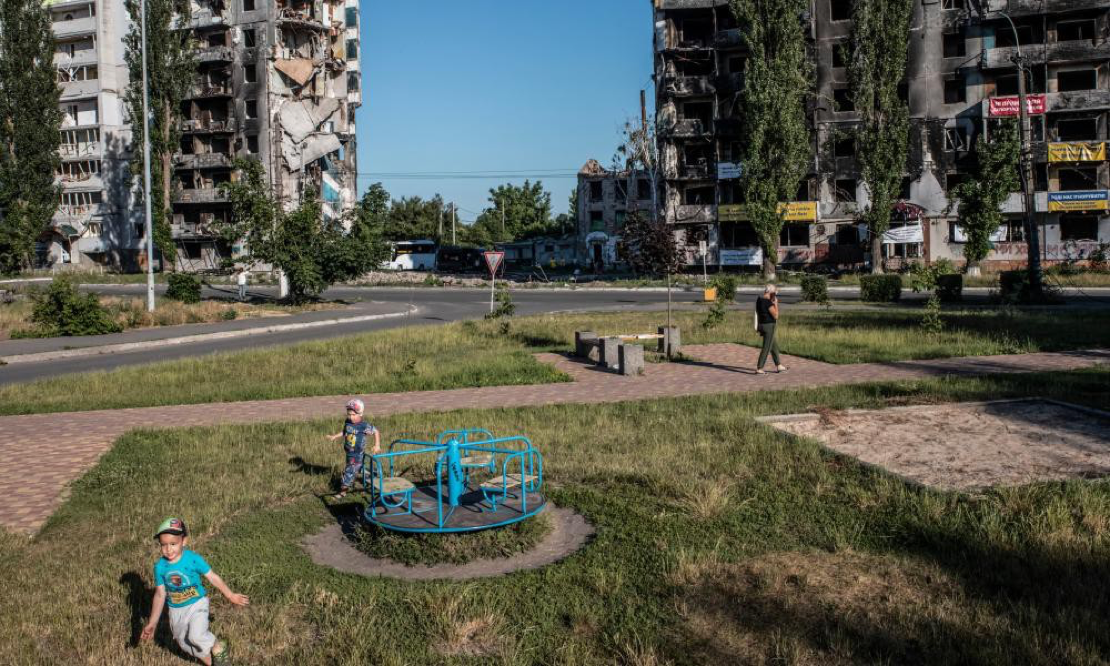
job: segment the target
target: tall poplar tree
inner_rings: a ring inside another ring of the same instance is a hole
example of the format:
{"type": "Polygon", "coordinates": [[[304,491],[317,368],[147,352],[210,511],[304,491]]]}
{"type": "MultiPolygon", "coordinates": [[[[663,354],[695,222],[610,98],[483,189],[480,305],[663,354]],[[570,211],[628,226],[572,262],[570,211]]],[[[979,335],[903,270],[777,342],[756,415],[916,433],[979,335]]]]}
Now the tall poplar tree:
{"type": "Polygon", "coordinates": [[[871,238],[872,273],[883,273],[881,258],[882,236],[889,228],[892,208],[899,195],[908,155],[909,137],[909,106],[899,97],[899,87],[905,75],[913,0],[854,0],[847,69],[850,95],[861,122],[856,131],[856,160],[869,192],[869,206],[860,213],[860,219],[867,225],[871,238]]]}
{"type": "Polygon", "coordinates": [[[1017,123],[1011,120],[1003,120],[988,143],[980,134],[975,147],[976,164],[975,177],[962,182],[949,192],[951,204],[957,206],[959,223],[966,236],[963,252],[966,260],[966,272],[971,275],[979,275],[979,263],[984,260],[992,248],[990,238],[1004,222],[1000,208],[1009,195],[1020,187],[1019,167],[1020,145],[1018,137],[1017,123]]]}
{"type": "Polygon", "coordinates": [[[779,239],[786,211],[778,205],[793,199],[806,172],[811,151],[810,133],[806,120],[806,100],[811,88],[811,64],[806,56],[806,44],[801,15],[810,7],[806,0],[732,0],[732,9],[739,20],[750,53],[745,72],[743,119],[743,170],[741,184],[746,214],[758,237],[764,254],[763,271],[765,279],[774,279],[777,267],[779,239]]]}
{"type": "Polygon", "coordinates": [[[14,273],[30,265],[36,240],[48,226],[58,204],[60,193],[53,181],[60,162],[59,154],[61,113],[59,106],[60,93],[53,61],[54,43],[49,14],[40,0],[0,0],[0,273],[14,273]]]}
{"type": "MultiPolygon", "coordinates": [[[[197,67],[189,28],[190,3],[173,0],[145,0],[147,24],[147,61],[151,134],[151,202],[155,247],[173,266],[175,254],[170,227],[172,215],[172,160],[180,145],[179,121],[182,103],[195,81],[197,67]]],[[[132,174],[141,180],[143,171],[143,155],[142,144],[144,136],[142,85],[141,0],[124,0],[131,19],[131,28],[125,39],[125,58],[129,72],[129,86],[125,97],[132,124],[132,174]]]]}

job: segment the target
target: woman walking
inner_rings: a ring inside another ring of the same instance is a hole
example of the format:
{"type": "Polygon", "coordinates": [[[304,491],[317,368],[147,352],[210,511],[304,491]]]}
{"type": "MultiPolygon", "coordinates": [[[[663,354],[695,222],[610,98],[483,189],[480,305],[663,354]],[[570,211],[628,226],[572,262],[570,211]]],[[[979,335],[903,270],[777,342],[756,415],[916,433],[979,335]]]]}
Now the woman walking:
{"type": "Polygon", "coordinates": [[[779,318],[779,305],[776,286],[772,284],[767,284],[763,295],[756,300],[756,329],[763,338],[763,342],[755,374],[766,374],[763,368],[770,353],[779,373],[788,369],[781,362],[779,352],[775,338],[776,325],[779,318]]]}

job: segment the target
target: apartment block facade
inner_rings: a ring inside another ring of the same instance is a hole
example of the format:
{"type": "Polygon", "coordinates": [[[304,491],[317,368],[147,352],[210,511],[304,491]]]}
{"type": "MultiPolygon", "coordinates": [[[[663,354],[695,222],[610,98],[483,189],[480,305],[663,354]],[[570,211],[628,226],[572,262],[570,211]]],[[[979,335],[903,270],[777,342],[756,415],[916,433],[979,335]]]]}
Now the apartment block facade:
{"type": "Polygon", "coordinates": [[[129,80],[121,41],[130,26],[123,3],[98,0],[51,0],[45,4],[50,12],[55,40],[54,62],[57,69],[63,115],[60,147],[61,167],[56,179],[62,190],[60,204],[50,227],[39,240],[37,251],[39,264],[97,264],[116,266],[135,266],[142,240],[142,210],[132,195],[128,179],[131,135],[125,112],[124,94],[129,80]]]}
{"type": "MultiPolygon", "coordinates": [[[[1110,239],[1107,148],[1110,91],[1110,0],[917,0],[914,7],[906,77],[902,87],[911,115],[911,146],[900,202],[892,212],[892,227],[883,240],[885,261],[962,259],[963,235],[947,191],[972,174],[974,142],[991,131],[998,118],[1017,115],[1017,74],[1013,58],[1019,47],[1029,69],[1036,180],[1036,213],[1045,261],[1081,260],[1110,239]]],[[[657,123],[662,146],[662,213],[689,247],[708,237],[713,263],[724,266],[757,266],[763,258],[739,198],[741,106],[746,56],[741,31],[726,0],[653,0],[657,123]]],[[[784,202],[787,222],[780,237],[779,261],[786,265],[858,265],[869,259],[866,233],[856,221],[858,207],[868,205],[866,185],[861,181],[850,131],[860,120],[851,107],[843,49],[851,28],[851,0],[813,0],[803,20],[815,62],[815,95],[808,109],[815,135],[811,169],[792,202],[784,202]]],[[[1015,192],[1004,205],[1005,223],[994,236],[995,247],[987,261],[1002,265],[1023,263],[1026,249],[1022,225],[1023,197],[1015,192]]]]}
{"type": "MultiPolygon", "coordinates": [[[[359,38],[360,17],[357,0],[191,0],[191,21],[177,29],[189,31],[196,48],[197,79],[180,109],[182,144],[173,159],[172,231],[177,250],[175,263],[184,270],[212,269],[244,249],[236,246],[226,247],[219,241],[213,225],[230,215],[229,202],[218,186],[232,179],[232,160],[238,156],[258,159],[264,165],[274,196],[289,209],[311,188],[322,198],[325,217],[337,219],[355,202],[357,177],[355,112],[362,101],[359,38]]],[[[121,2],[105,0],[53,0],[49,6],[53,16],[63,111],[62,202],[41,252],[50,263],[92,263],[129,268],[141,263],[144,244],[141,211],[126,174],[133,149],[123,98],[129,82],[122,41],[132,25],[121,2]]]]}
{"type": "Polygon", "coordinates": [[[651,178],[646,172],[625,170],[621,171],[606,169],[599,162],[591,159],[579,170],[577,188],[577,261],[580,266],[591,268],[599,272],[618,264],[617,247],[621,231],[629,213],[639,211],[645,214],[650,214],[653,198],[651,178]]]}

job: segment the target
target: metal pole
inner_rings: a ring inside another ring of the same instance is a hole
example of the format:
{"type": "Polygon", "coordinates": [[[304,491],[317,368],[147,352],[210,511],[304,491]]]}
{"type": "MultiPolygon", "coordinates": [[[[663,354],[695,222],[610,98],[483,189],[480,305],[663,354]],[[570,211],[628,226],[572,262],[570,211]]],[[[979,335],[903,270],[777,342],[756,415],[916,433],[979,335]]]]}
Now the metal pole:
{"type": "Polygon", "coordinates": [[[456,234],[456,225],[457,213],[456,209],[455,204],[452,203],[452,245],[457,245],[456,234]]]}
{"type": "Polygon", "coordinates": [[[1033,170],[1033,157],[1031,151],[1031,129],[1028,115],[1024,62],[1018,33],[1012,20],[1005,12],[997,12],[1009,22],[1014,35],[1016,52],[1014,60],[1018,70],[1018,84],[1022,180],[1024,189],[1024,224],[1027,240],[1027,259],[1030,290],[1034,298],[1038,298],[1042,290],[1042,281],[1039,232],[1035,218],[1035,178],[1033,170]]]}
{"type": "Polygon", "coordinates": [[[155,295],[153,265],[153,238],[151,205],[150,132],[149,98],[147,60],[146,15],[146,0],[141,0],[141,45],[142,55],[143,109],[143,145],[145,228],[147,259],[147,310],[151,312],[155,311],[155,295]]]}

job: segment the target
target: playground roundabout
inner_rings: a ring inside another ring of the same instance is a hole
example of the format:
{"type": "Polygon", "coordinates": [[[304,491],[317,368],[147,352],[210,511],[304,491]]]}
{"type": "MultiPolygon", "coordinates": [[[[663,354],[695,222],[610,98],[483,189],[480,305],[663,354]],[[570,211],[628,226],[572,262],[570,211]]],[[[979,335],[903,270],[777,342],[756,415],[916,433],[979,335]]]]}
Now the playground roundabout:
{"type": "Polygon", "coordinates": [[[444,431],[430,441],[397,439],[385,451],[365,458],[362,479],[367,503],[329,508],[339,521],[307,539],[304,545],[315,563],[351,573],[411,579],[464,579],[492,576],[550,565],[583,547],[594,530],[578,513],[551,505],[544,491],[543,456],[526,436],[496,437],[487,429],[444,431]]]}

